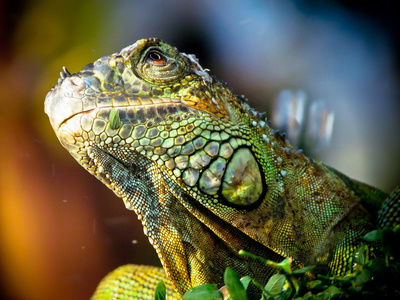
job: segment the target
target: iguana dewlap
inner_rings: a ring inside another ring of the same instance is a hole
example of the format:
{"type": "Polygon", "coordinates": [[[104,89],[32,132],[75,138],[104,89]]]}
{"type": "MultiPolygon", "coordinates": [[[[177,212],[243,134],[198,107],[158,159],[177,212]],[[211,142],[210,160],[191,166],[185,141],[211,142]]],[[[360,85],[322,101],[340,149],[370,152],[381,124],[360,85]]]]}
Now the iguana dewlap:
{"type": "MultiPolygon", "coordinates": [[[[127,208],[134,210],[142,222],[145,233],[156,250],[166,273],[181,294],[194,286],[204,283],[223,284],[223,272],[230,265],[240,276],[249,275],[263,283],[275,272],[259,262],[237,255],[241,249],[278,262],[284,257],[292,257],[296,266],[318,265],[314,272],[341,274],[351,267],[352,255],[364,234],[376,227],[377,211],[387,194],[368,186],[354,181],[337,171],[305,156],[294,148],[276,131],[269,127],[264,116],[251,109],[245,98],[235,95],[226,84],[209,75],[199,64],[194,56],[181,53],[175,48],[157,39],[143,39],[117,53],[103,57],[74,74],[63,71],[57,85],[48,93],[45,103],[45,110],[60,142],[81,165],[115,192],[124,202],[127,208]]],[[[146,275],[128,276],[120,290],[127,297],[140,288],[130,282],[132,277],[143,279],[146,275]]],[[[114,283],[104,289],[114,288],[114,283]]],[[[137,299],[146,296],[131,296],[137,299]]]]}

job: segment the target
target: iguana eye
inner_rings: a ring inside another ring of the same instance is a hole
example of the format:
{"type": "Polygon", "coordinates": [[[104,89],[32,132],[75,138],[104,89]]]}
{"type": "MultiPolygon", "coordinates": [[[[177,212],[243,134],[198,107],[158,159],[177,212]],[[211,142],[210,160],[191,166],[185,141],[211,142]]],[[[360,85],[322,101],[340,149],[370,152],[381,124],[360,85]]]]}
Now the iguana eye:
{"type": "Polygon", "coordinates": [[[164,55],[164,54],[154,48],[147,53],[146,60],[149,63],[155,66],[165,66],[167,62],[167,58],[164,55]]]}
{"type": "Polygon", "coordinates": [[[167,48],[157,47],[153,46],[145,50],[139,60],[135,69],[138,75],[145,80],[154,84],[169,84],[174,82],[186,75],[186,65],[184,60],[177,50],[171,47],[167,48]]]}

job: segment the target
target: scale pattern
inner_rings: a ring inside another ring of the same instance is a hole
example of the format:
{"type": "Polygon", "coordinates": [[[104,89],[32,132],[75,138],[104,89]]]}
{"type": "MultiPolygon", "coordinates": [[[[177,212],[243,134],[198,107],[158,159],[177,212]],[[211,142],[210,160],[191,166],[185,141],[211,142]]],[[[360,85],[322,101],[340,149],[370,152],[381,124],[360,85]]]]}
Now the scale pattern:
{"type": "MultiPolygon", "coordinates": [[[[193,55],[188,55],[157,39],[144,39],[109,56],[105,56],[86,66],[79,73],[71,74],[64,68],[58,83],[46,96],[45,110],[60,142],[81,165],[116,193],[124,202],[127,208],[135,211],[150,242],[156,250],[166,273],[180,295],[192,287],[204,283],[223,284],[223,272],[230,265],[240,276],[249,275],[265,284],[274,271],[261,263],[238,255],[241,249],[278,262],[285,257],[292,257],[296,268],[316,264],[315,273],[342,274],[351,268],[353,254],[364,234],[376,227],[376,213],[387,195],[379,190],[350,179],[336,170],[305,156],[291,145],[279,132],[270,128],[264,114],[257,112],[250,107],[243,96],[238,96],[224,83],[209,75],[193,55]]],[[[112,293],[115,299],[124,298],[133,293],[143,293],[139,298],[147,299],[140,287],[150,276],[129,272],[118,271],[101,284],[94,298],[101,299],[101,294],[112,293]]]]}
{"type": "Polygon", "coordinates": [[[93,299],[104,300],[108,300],[112,299],[117,300],[150,299],[154,299],[154,291],[156,286],[160,280],[164,280],[166,287],[167,295],[169,295],[173,298],[179,298],[179,294],[174,289],[173,283],[165,279],[165,273],[162,268],[140,265],[124,265],[114,270],[103,279],[98,286],[92,298],[93,299]]]}

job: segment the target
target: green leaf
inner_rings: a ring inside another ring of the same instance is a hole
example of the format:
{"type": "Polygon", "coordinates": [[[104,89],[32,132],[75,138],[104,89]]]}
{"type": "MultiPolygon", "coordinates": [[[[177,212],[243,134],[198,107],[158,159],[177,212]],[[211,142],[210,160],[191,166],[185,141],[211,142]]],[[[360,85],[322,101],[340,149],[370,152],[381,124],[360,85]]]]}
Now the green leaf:
{"type": "Polygon", "coordinates": [[[248,287],[251,281],[252,280],[250,276],[244,276],[246,277],[242,277],[240,280],[245,290],[247,290],[248,287]]]}
{"type": "Polygon", "coordinates": [[[316,267],[314,266],[309,266],[307,267],[306,267],[293,271],[292,274],[303,274],[309,271],[310,271],[316,267]]]}
{"type": "Polygon", "coordinates": [[[265,287],[266,291],[270,293],[271,294],[276,295],[280,294],[284,285],[286,281],[286,279],[285,275],[281,274],[275,274],[270,278],[265,287]]]}
{"type": "Polygon", "coordinates": [[[327,288],[326,283],[325,283],[321,280],[315,280],[313,281],[312,281],[308,283],[307,284],[308,288],[311,289],[325,289],[327,288]]]}
{"type": "Polygon", "coordinates": [[[223,298],[223,294],[219,291],[216,284],[204,284],[195,287],[187,291],[183,296],[183,300],[211,300],[219,298],[223,298]]]}
{"type": "Polygon", "coordinates": [[[229,267],[225,269],[224,278],[224,282],[229,292],[231,300],[247,300],[247,295],[242,283],[241,283],[237,274],[229,267]]]}
{"type": "Polygon", "coordinates": [[[338,296],[342,294],[342,293],[339,288],[336,288],[338,287],[332,285],[323,292],[328,293],[326,294],[331,295],[331,299],[334,296],[338,296]]]}
{"type": "Polygon", "coordinates": [[[289,286],[291,286],[287,289],[289,296],[292,288],[294,288],[295,292],[294,297],[296,297],[299,293],[300,290],[302,286],[306,286],[305,281],[306,280],[299,279],[294,276],[290,275],[288,279],[289,286]]]}
{"type": "Polygon", "coordinates": [[[154,300],[165,300],[166,296],[166,288],[163,280],[160,280],[155,289],[155,293],[154,300]]]}
{"type": "Polygon", "coordinates": [[[118,129],[121,125],[120,117],[119,115],[119,111],[116,109],[112,108],[110,112],[109,118],[110,126],[111,129],[114,130],[118,129]]]}
{"type": "Polygon", "coordinates": [[[365,241],[372,242],[381,241],[382,239],[382,230],[375,230],[366,234],[363,238],[365,241]]]}

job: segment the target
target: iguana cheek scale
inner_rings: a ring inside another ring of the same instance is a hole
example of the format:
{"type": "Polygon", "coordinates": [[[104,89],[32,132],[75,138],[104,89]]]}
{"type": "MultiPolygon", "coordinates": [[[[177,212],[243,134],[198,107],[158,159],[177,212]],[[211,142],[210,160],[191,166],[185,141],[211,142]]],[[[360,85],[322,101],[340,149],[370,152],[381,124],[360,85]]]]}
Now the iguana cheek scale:
{"type": "MultiPolygon", "coordinates": [[[[114,191],[124,202],[127,208],[134,210],[142,222],[145,233],[156,250],[166,272],[180,294],[192,287],[204,283],[223,284],[223,271],[230,265],[240,276],[249,275],[263,283],[275,272],[259,262],[237,255],[241,249],[275,261],[292,256],[295,267],[317,264],[316,272],[342,274],[351,267],[352,255],[364,234],[375,227],[376,211],[387,194],[368,186],[354,181],[337,171],[306,157],[294,148],[277,131],[270,129],[264,116],[250,108],[245,98],[236,96],[226,84],[209,75],[199,64],[194,56],[180,53],[173,47],[157,39],[140,40],[117,53],[103,57],[72,75],[65,68],[57,85],[48,93],[45,103],[45,110],[60,142],[83,167],[114,191]]],[[[129,267],[116,272],[99,289],[95,296],[100,298],[111,292],[125,299],[146,299],[145,289],[131,280],[152,281],[146,273],[137,273],[129,267]]]]}

